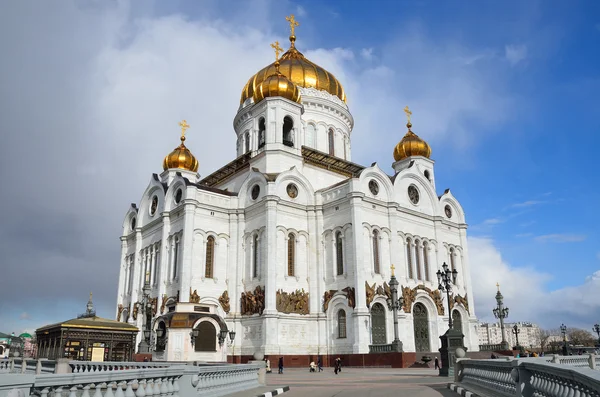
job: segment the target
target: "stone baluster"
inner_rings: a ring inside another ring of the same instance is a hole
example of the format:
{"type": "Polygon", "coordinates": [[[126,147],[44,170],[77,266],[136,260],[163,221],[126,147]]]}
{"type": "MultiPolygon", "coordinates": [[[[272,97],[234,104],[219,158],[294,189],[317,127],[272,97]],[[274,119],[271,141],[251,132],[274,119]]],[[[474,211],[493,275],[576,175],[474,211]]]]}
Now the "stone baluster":
{"type": "Polygon", "coordinates": [[[124,397],[135,397],[135,393],[133,392],[133,388],[132,386],[135,381],[128,381],[127,384],[124,397]]]}
{"type": "Polygon", "coordinates": [[[86,384],[84,385],[83,386],[83,392],[81,396],[82,397],[90,397],[89,390],[91,386],[91,384],[86,384]]]}
{"type": "Polygon", "coordinates": [[[174,391],[173,393],[173,397],[179,397],[179,389],[180,391],[178,377],[175,377],[173,383],[173,387],[174,391]]]}
{"type": "Polygon", "coordinates": [[[70,388],[70,392],[68,397],[77,397],[77,386],[73,386],[70,388]]]}
{"type": "Polygon", "coordinates": [[[104,397],[114,397],[113,387],[118,389],[121,387],[116,383],[118,382],[108,382],[106,383],[102,383],[100,387],[96,389],[97,391],[94,395],[93,397],[102,397],[102,392],[100,391],[104,388],[106,388],[105,392],[104,397]]]}

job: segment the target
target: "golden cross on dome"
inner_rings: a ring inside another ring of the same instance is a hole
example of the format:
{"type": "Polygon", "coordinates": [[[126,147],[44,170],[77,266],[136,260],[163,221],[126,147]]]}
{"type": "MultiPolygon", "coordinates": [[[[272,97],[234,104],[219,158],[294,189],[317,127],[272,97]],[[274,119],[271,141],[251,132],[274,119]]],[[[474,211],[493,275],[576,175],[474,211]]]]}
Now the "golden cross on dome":
{"type": "Polygon", "coordinates": [[[497,281],[496,285],[499,293],[500,290],[499,288],[500,286],[498,282],[497,281]]]}
{"type": "Polygon", "coordinates": [[[274,50],[275,52],[276,58],[276,62],[279,58],[279,54],[284,51],[283,50],[280,46],[278,41],[276,41],[270,45],[274,50]]]}
{"type": "Polygon", "coordinates": [[[295,28],[300,25],[295,19],[295,18],[294,14],[289,15],[291,16],[286,17],[286,21],[288,21],[290,25],[291,35],[291,36],[295,36],[295,28]]]}
{"type": "Polygon", "coordinates": [[[393,263],[390,268],[391,268],[391,275],[394,276],[395,265],[394,267],[393,263]]]}
{"type": "Polygon", "coordinates": [[[184,137],[185,137],[185,133],[186,131],[190,126],[185,119],[178,123],[178,125],[181,127],[181,136],[184,137]]]}
{"type": "Polygon", "coordinates": [[[409,125],[411,122],[411,118],[412,112],[410,111],[408,106],[407,105],[404,109],[405,114],[406,114],[409,125]]]}

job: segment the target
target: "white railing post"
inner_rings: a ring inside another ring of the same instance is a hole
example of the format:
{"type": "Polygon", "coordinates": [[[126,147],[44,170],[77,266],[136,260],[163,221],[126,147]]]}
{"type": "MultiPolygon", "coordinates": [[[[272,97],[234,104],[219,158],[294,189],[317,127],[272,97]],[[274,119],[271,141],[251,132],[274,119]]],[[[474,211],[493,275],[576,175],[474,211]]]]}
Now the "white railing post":
{"type": "Polygon", "coordinates": [[[595,354],[590,352],[588,360],[589,364],[589,367],[594,370],[596,369],[596,365],[595,354]]]}
{"type": "Polygon", "coordinates": [[[40,359],[38,359],[36,363],[36,369],[35,373],[37,374],[41,374],[42,370],[42,364],[40,359]]]}

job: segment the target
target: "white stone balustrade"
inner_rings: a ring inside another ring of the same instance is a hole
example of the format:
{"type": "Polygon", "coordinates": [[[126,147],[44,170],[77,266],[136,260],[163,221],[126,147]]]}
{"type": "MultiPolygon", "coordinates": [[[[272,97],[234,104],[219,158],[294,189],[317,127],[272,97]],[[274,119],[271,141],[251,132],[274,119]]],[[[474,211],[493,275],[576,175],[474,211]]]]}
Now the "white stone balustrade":
{"type": "MultiPolygon", "coordinates": [[[[249,364],[229,365],[209,365],[203,366],[162,363],[112,363],[110,368],[105,368],[97,363],[87,363],[88,366],[80,366],[84,371],[65,374],[16,374],[6,373],[0,375],[0,397],[16,396],[60,397],[196,397],[209,395],[215,397],[259,387],[259,371],[264,371],[265,362],[249,364]],[[132,368],[136,364],[147,368],[132,368]],[[151,367],[152,364],[163,367],[151,367]],[[130,368],[124,364],[132,364],[130,368]]],[[[10,366],[10,362],[2,366],[10,366]]]]}
{"type": "Polygon", "coordinates": [[[455,381],[469,390],[478,394],[494,396],[537,397],[600,397],[600,372],[591,368],[596,367],[596,356],[560,356],[562,363],[548,362],[548,358],[553,361],[560,361],[557,357],[528,358],[508,360],[476,360],[462,359],[457,361],[455,369],[455,381]],[[587,368],[582,367],[584,361],[587,368]]]}
{"type": "Polygon", "coordinates": [[[69,367],[71,368],[71,372],[75,373],[92,372],[92,373],[99,372],[114,371],[135,369],[158,368],[166,368],[172,366],[172,363],[164,362],[102,362],[80,361],[69,361],[69,367]]]}

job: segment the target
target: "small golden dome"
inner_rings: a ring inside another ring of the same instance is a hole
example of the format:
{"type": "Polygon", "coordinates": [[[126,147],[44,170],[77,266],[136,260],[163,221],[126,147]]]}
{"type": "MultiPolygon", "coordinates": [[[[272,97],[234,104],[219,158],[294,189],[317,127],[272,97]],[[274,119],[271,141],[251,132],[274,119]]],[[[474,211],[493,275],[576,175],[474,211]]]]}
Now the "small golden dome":
{"type": "Polygon", "coordinates": [[[407,123],[408,131],[399,143],[395,147],[393,154],[395,161],[399,161],[412,156],[421,156],[430,158],[431,153],[431,149],[428,143],[411,131],[412,123],[407,123]]]}
{"type": "Polygon", "coordinates": [[[185,120],[179,123],[179,124],[182,129],[182,134],[180,138],[181,144],[165,157],[163,161],[163,170],[174,169],[185,169],[193,172],[197,172],[199,164],[197,159],[185,145],[184,143],[185,139],[185,130],[190,127],[185,120]]]}
{"type": "MultiPolygon", "coordinates": [[[[329,72],[305,58],[304,55],[295,48],[295,42],[296,38],[293,34],[290,38],[290,48],[279,59],[280,65],[279,69],[281,74],[298,87],[309,88],[313,88],[326,91],[331,94],[346,102],[346,94],[340,82],[329,72]]],[[[247,99],[254,96],[260,84],[278,72],[274,62],[259,71],[249,79],[242,91],[240,102],[241,105],[247,99]]]]}
{"type": "Polygon", "coordinates": [[[275,62],[276,73],[268,77],[258,85],[253,94],[254,103],[258,103],[263,99],[267,97],[274,97],[279,96],[294,102],[300,103],[300,92],[296,85],[285,76],[279,72],[279,61],[275,62]]]}

